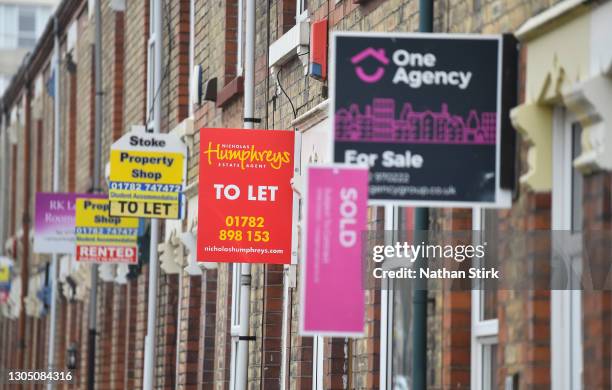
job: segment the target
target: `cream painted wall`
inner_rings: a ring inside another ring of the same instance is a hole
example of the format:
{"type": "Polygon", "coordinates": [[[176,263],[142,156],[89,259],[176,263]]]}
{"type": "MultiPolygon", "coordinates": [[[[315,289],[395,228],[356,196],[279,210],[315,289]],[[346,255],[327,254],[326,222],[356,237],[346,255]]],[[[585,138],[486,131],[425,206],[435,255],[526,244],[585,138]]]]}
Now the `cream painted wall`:
{"type": "Polygon", "coordinates": [[[590,71],[592,76],[604,73],[612,74],[612,2],[608,1],[600,6],[592,13],[591,30],[591,58],[590,71]]]}
{"type": "Polygon", "coordinates": [[[522,42],[527,44],[527,92],[526,99],[527,103],[537,102],[541,103],[545,102],[550,103],[560,98],[560,88],[565,88],[587,78],[590,72],[590,14],[582,14],[568,21],[554,29],[527,42],[522,42]],[[556,79],[563,70],[563,84],[559,86],[556,79]]]}

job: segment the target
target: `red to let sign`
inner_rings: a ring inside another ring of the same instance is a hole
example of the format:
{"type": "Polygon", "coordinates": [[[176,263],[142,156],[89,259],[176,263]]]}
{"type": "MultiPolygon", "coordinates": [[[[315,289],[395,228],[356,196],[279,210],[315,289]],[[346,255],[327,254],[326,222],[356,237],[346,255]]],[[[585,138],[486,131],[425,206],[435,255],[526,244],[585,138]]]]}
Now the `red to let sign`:
{"type": "Polygon", "coordinates": [[[197,257],[200,262],[231,262],[289,264],[295,256],[292,239],[295,235],[293,219],[294,194],[289,183],[294,174],[294,160],[295,132],[283,130],[253,130],[205,128],[200,131],[200,162],[199,183],[197,257]]]}

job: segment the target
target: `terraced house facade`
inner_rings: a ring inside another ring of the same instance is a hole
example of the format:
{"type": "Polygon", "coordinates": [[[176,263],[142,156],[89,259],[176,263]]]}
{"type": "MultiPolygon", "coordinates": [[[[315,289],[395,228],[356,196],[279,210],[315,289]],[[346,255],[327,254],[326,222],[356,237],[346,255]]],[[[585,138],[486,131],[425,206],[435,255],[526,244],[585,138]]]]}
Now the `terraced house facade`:
{"type": "MultiPolygon", "coordinates": [[[[158,291],[148,291],[147,239],[143,239],[139,266],[102,265],[98,272],[95,389],[135,389],[143,386],[148,294],[157,294],[155,389],[228,389],[238,375],[247,375],[247,389],[411,389],[414,375],[411,354],[411,293],[400,283],[384,290],[376,283],[366,290],[366,336],[354,339],[299,336],[298,270],[293,266],[255,264],[251,267],[249,338],[240,340],[235,316],[241,279],[238,267],[221,263],[194,266],[194,255],[182,237],[207,221],[198,220],[199,128],[243,128],[247,2],[255,2],[254,129],[283,129],[301,132],[301,164],[331,162],[328,80],[309,75],[310,32],[315,22],[327,21],[327,31],[417,32],[420,0],[162,0],[162,42],[156,42],[152,22],[153,0],[100,0],[102,11],[102,168],[108,162],[110,145],[134,126],[152,127],[152,101],[161,99],[161,130],[179,135],[189,147],[186,219],[162,222],[158,291]],[[153,49],[163,45],[162,90],[153,90],[153,49]],[[242,374],[236,360],[237,344],[248,342],[248,363],[242,374]]],[[[511,210],[431,209],[429,223],[433,230],[487,230],[500,237],[519,231],[559,230],[612,231],[612,1],[562,0],[433,0],[433,31],[440,33],[514,34],[518,41],[518,96],[509,117],[516,131],[516,183],[511,210]]],[[[50,256],[33,254],[32,238],[35,192],[51,192],[53,156],[58,152],[61,160],[60,191],[87,193],[108,185],[93,182],[95,111],[94,0],[62,0],[37,43],[0,98],[1,181],[0,206],[0,253],[15,261],[10,296],[0,307],[0,369],[45,369],[49,336],[48,289],[50,256]],[[61,149],[53,150],[54,99],[60,99],[61,149]],[[53,47],[56,33],[59,39],[60,65],[55,68],[53,47]],[[52,87],[55,76],[59,78],[59,91],[52,87]]],[[[426,386],[431,389],[612,389],[612,296],[607,289],[549,290],[534,283],[523,290],[501,285],[491,289],[458,291],[441,285],[428,291],[426,386]]],[[[88,389],[88,332],[91,268],[66,255],[59,259],[55,359],[56,368],[74,367],[75,381],[56,388],[88,389]]],[[[413,209],[370,207],[369,229],[377,231],[411,227],[413,209]]],[[[514,251],[500,254],[500,261],[518,259],[516,272],[522,272],[520,258],[550,258],[549,247],[528,237],[514,251]]],[[[596,246],[591,264],[606,273],[611,259],[610,241],[581,243],[596,246]]]]}

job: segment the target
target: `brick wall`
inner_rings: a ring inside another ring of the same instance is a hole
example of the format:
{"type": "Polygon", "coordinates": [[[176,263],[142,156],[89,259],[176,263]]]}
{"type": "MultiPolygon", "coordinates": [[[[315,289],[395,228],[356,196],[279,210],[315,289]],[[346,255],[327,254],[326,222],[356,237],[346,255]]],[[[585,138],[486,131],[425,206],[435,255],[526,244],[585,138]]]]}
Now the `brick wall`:
{"type": "Polygon", "coordinates": [[[589,249],[588,262],[594,285],[605,286],[606,291],[602,291],[600,287],[593,290],[587,290],[582,293],[583,343],[583,379],[585,388],[610,388],[612,375],[612,334],[612,295],[610,291],[610,281],[606,279],[610,269],[609,255],[612,245],[609,240],[601,240],[597,238],[603,232],[608,232],[612,227],[612,176],[606,172],[599,172],[585,176],[583,206],[584,204],[583,229],[584,233],[583,246],[589,249]],[[591,233],[596,237],[590,238],[591,233]]]}
{"type": "Polygon", "coordinates": [[[80,305],[80,317],[81,325],[79,333],[80,338],[80,342],[78,345],[78,380],[78,389],[83,390],[87,389],[88,375],[87,377],[89,350],[89,296],[80,305]]]}
{"type": "Polygon", "coordinates": [[[79,146],[76,150],[76,159],[79,163],[76,166],[76,186],[75,190],[78,192],[85,192],[93,187],[92,179],[93,167],[94,101],[95,97],[94,82],[93,78],[94,74],[93,53],[93,31],[94,27],[89,18],[87,8],[84,8],[78,16],[77,27],[77,36],[75,61],[77,62],[77,70],[76,77],[77,89],[76,93],[79,104],[76,115],[77,128],[76,135],[76,141],[79,146]]]}
{"type": "Polygon", "coordinates": [[[511,253],[509,244],[501,244],[507,249],[499,255],[515,267],[523,267],[523,269],[514,269],[513,272],[522,272],[528,275],[536,275],[533,270],[517,260],[526,256],[535,260],[534,264],[538,264],[538,276],[543,279],[531,278],[529,290],[525,291],[506,290],[502,288],[498,294],[498,299],[506,303],[498,308],[500,329],[499,333],[500,347],[498,353],[502,376],[519,373],[521,386],[528,388],[549,388],[550,384],[550,292],[537,288],[543,285],[541,280],[548,280],[549,270],[544,267],[550,257],[549,249],[540,245],[541,235],[529,234],[529,232],[550,228],[550,194],[522,193],[518,203],[512,211],[499,212],[503,219],[499,229],[502,237],[518,231],[527,233],[520,244],[513,242],[511,253]]]}
{"type": "Polygon", "coordinates": [[[164,51],[165,61],[163,65],[163,73],[165,77],[162,87],[161,95],[162,103],[162,126],[165,131],[169,131],[188,116],[189,67],[189,0],[179,0],[162,4],[169,15],[163,19],[164,51]]]}
{"type": "Polygon", "coordinates": [[[148,31],[149,18],[148,1],[142,1],[132,2],[126,1],[126,8],[124,17],[125,25],[125,36],[130,38],[124,40],[124,86],[123,90],[124,96],[124,129],[128,130],[131,125],[145,125],[147,116],[146,98],[147,52],[148,31]]]}
{"type": "MultiPolygon", "coordinates": [[[[108,164],[111,144],[124,133],[123,119],[124,59],[124,12],[111,9],[111,2],[101,2],[102,13],[102,87],[103,91],[102,104],[102,152],[101,157],[102,175],[104,171],[104,167],[108,164]]],[[[105,188],[107,184],[103,183],[101,187],[105,188]]],[[[92,18],[91,26],[95,26],[92,18]]]]}
{"type": "MultiPolygon", "coordinates": [[[[429,336],[437,339],[435,345],[440,349],[441,357],[441,381],[440,385],[442,389],[470,389],[470,360],[471,326],[471,291],[458,291],[447,283],[442,283],[441,292],[435,291],[434,295],[441,295],[441,315],[439,319],[441,326],[438,334],[429,336]]],[[[472,231],[472,209],[443,209],[434,214],[434,229],[444,232],[457,231],[472,231]]]]}
{"type": "Polygon", "coordinates": [[[115,389],[124,388],[127,364],[126,359],[127,337],[127,320],[128,316],[127,309],[128,298],[127,293],[128,286],[124,285],[113,285],[113,291],[112,314],[112,325],[114,329],[113,337],[111,341],[110,368],[111,372],[110,377],[110,388],[115,389]]]}
{"type": "Polygon", "coordinates": [[[142,267],[141,275],[137,278],[137,290],[136,305],[133,309],[136,313],[136,325],[132,336],[135,339],[134,370],[133,376],[134,388],[142,388],[143,383],[144,367],[144,350],[147,325],[147,307],[148,285],[148,265],[142,267]]]}
{"type": "Polygon", "coordinates": [[[155,365],[156,383],[155,387],[158,389],[174,389],[176,381],[176,352],[177,330],[178,290],[178,275],[173,274],[171,275],[160,273],[158,295],[157,331],[156,336],[156,361],[155,365]]]}
{"type": "Polygon", "coordinates": [[[202,300],[202,278],[198,276],[180,275],[183,279],[182,299],[179,305],[181,324],[177,331],[179,332],[178,347],[177,385],[179,389],[197,389],[200,382],[199,373],[201,373],[200,368],[199,352],[202,346],[200,343],[200,328],[202,300]]]}
{"type": "Polygon", "coordinates": [[[112,389],[111,385],[112,363],[112,349],[113,339],[118,329],[114,326],[113,319],[113,313],[114,287],[112,283],[99,281],[98,285],[97,322],[96,353],[96,365],[95,369],[96,379],[96,385],[101,389],[112,389]]]}
{"type": "Polygon", "coordinates": [[[215,333],[217,321],[216,320],[217,294],[217,270],[205,270],[202,278],[201,295],[200,328],[198,363],[199,368],[198,375],[199,389],[206,390],[214,389],[214,375],[216,367],[215,354],[217,342],[215,333]]]}
{"type": "MultiPolygon", "coordinates": [[[[228,387],[230,358],[231,266],[221,264],[217,270],[207,270],[199,277],[160,274],[158,300],[156,388],[223,389],[228,387]],[[179,276],[183,286],[179,302],[179,276]],[[179,310],[182,321],[177,330],[179,310]]],[[[110,144],[133,124],[144,124],[149,114],[146,105],[146,59],[148,32],[148,2],[126,2],[125,13],[112,10],[109,2],[103,2],[103,66],[104,72],[103,159],[106,163],[110,144]]],[[[303,76],[302,64],[296,57],[283,65],[278,74],[269,74],[268,47],[294,24],[294,0],[257,0],[255,116],[263,120],[258,128],[291,129],[291,121],[325,99],[324,83],[303,76]],[[276,91],[276,77],[292,100],[276,91]]],[[[97,388],[138,388],[142,387],[148,268],[144,266],[139,276],[124,286],[101,282],[98,307],[97,388]]],[[[548,291],[519,292],[501,289],[498,293],[500,322],[498,359],[500,384],[506,374],[521,373],[521,388],[550,388],[550,307],[548,291]]],[[[69,75],[63,66],[60,76],[67,104],[62,107],[64,189],[82,192],[91,189],[94,99],[93,66],[93,23],[84,4],[74,12],[78,30],[74,56],[77,72],[69,75]]],[[[283,287],[283,267],[257,265],[252,267],[251,332],[257,339],[249,345],[249,387],[271,389],[280,388],[283,287]]],[[[434,304],[430,314],[430,343],[433,363],[429,382],[432,388],[469,389],[470,347],[470,292],[445,291],[429,294],[434,304]]],[[[42,91],[42,117],[31,120],[28,108],[22,113],[18,144],[12,151],[11,233],[28,229],[35,189],[50,190],[52,154],[50,148],[53,118],[52,100],[42,91]]],[[[366,291],[366,337],[354,340],[324,338],[324,382],[327,389],[377,389],[379,381],[381,297],[377,286],[366,291]]],[[[230,84],[236,77],[237,21],[235,17],[237,1],[196,0],[195,63],[203,66],[203,79],[217,78],[219,91],[230,84]]],[[[496,33],[515,30],[526,18],[557,1],[543,0],[532,2],[512,1],[441,0],[435,2],[435,31],[496,33]]],[[[161,93],[164,130],[170,130],[188,115],[189,0],[167,3],[168,16],[163,22],[167,73],[161,93]]],[[[312,20],[328,17],[333,30],[415,31],[418,21],[417,1],[373,0],[361,7],[348,0],[312,0],[309,7],[312,20]]],[[[588,292],[583,295],[585,361],[588,356],[596,363],[585,365],[585,388],[610,387],[612,303],[609,293],[588,292]]],[[[48,319],[24,319],[17,321],[0,320],[1,342],[0,365],[16,367],[24,358],[30,367],[45,365],[45,351],[48,319]]],[[[58,302],[58,329],[56,352],[57,365],[65,364],[65,351],[73,342],[79,345],[78,388],[86,389],[88,301],[72,303],[62,298],[58,302]]],[[[299,290],[290,289],[288,386],[294,390],[312,387],[312,339],[298,336],[299,290]]],[[[550,194],[536,194],[523,190],[513,209],[499,213],[501,232],[550,228],[550,194]]],[[[602,173],[589,176],[585,182],[585,227],[609,230],[611,176],[602,173]]],[[[193,113],[197,127],[242,127],[242,94],[238,87],[223,104],[204,103],[193,113]]],[[[445,210],[435,217],[444,229],[472,229],[468,210],[445,210]]],[[[188,171],[190,185],[197,181],[199,138],[196,134],[188,171]]],[[[542,256],[549,255],[528,238],[516,256],[542,256]]],[[[33,264],[26,239],[19,244],[19,262],[33,264]]],[[[372,229],[382,228],[382,214],[377,212],[372,219],[372,229]]],[[[49,76],[49,59],[41,72],[46,80],[49,76]]],[[[15,104],[29,107],[25,95],[15,104]]]]}

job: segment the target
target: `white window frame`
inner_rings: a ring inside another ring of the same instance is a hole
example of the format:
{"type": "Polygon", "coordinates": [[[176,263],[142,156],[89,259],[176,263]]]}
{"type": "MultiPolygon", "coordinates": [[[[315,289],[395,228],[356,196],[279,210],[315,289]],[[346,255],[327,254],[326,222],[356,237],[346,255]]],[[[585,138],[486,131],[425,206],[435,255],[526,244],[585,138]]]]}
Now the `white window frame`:
{"type": "MultiPolygon", "coordinates": [[[[394,280],[389,278],[385,278],[381,280],[381,294],[380,347],[379,361],[380,373],[380,389],[390,389],[393,385],[393,326],[394,304],[394,280]]],[[[399,207],[386,204],[384,214],[384,232],[390,231],[397,232],[399,225],[399,207]]],[[[391,237],[384,233],[384,235],[387,245],[392,245],[396,241],[398,237],[391,237]]]]}
{"type": "Polygon", "coordinates": [[[296,57],[301,58],[304,67],[306,67],[308,58],[304,55],[308,50],[310,34],[309,14],[308,10],[304,5],[303,0],[296,0],[296,6],[295,22],[292,28],[279,37],[276,41],[272,42],[269,47],[268,60],[268,67],[271,68],[273,73],[288,61],[296,57]]]}
{"type": "Polygon", "coordinates": [[[324,390],[324,336],[314,336],[313,339],[313,371],[312,390],[324,390]]]}
{"type": "MultiPolygon", "coordinates": [[[[582,333],[581,302],[582,294],[580,290],[566,290],[551,290],[551,388],[562,390],[575,390],[582,389],[582,333]]],[[[562,107],[556,107],[553,114],[552,154],[552,172],[553,176],[552,195],[552,230],[572,230],[573,190],[573,149],[574,143],[573,124],[578,121],[566,110],[562,107]]],[[[572,267],[574,271],[581,272],[579,260],[576,265],[572,259],[572,267]]],[[[573,236],[569,240],[581,245],[573,236]]]]}
{"type": "Polygon", "coordinates": [[[230,374],[230,388],[234,388],[236,381],[236,373],[238,354],[241,318],[240,316],[241,296],[240,292],[241,288],[241,273],[242,263],[235,263],[231,265],[233,267],[232,274],[232,287],[231,310],[231,322],[230,333],[231,337],[230,374]]]}
{"type": "Polygon", "coordinates": [[[306,4],[305,4],[307,0],[296,0],[296,25],[298,22],[305,21],[308,17],[308,8],[306,4]]]}
{"type": "MultiPolygon", "coordinates": [[[[482,301],[484,297],[483,290],[478,286],[474,286],[471,295],[471,362],[471,389],[476,390],[492,390],[485,387],[485,383],[489,382],[491,372],[490,359],[487,359],[487,349],[494,345],[498,344],[499,323],[497,319],[493,319],[481,320],[483,309],[482,301]]],[[[472,231],[480,231],[483,227],[483,216],[482,209],[478,208],[474,208],[472,212],[472,231]]]]}

